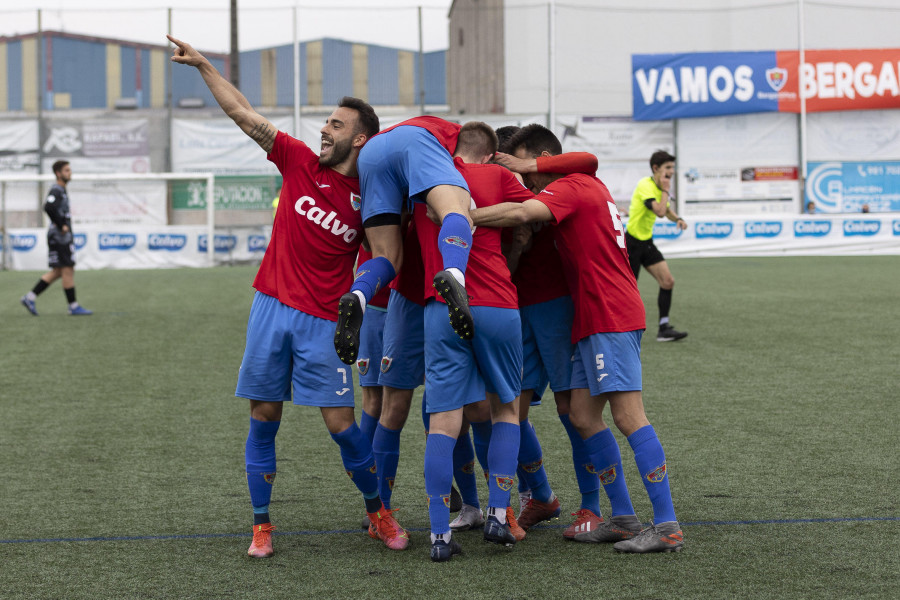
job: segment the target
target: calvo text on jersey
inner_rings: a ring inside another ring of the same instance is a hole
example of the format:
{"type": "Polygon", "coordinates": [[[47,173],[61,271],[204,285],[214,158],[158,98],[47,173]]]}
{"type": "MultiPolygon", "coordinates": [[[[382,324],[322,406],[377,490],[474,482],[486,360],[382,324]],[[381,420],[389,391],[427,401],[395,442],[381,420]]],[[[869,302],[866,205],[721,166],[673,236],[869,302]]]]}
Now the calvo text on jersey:
{"type": "Polygon", "coordinates": [[[347,224],[340,221],[335,211],[330,211],[326,213],[324,209],[316,206],[316,201],[312,198],[308,196],[303,196],[295,202],[295,211],[302,216],[334,235],[342,238],[345,242],[350,243],[357,237],[358,233],[356,229],[350,228],[347,224]]]}

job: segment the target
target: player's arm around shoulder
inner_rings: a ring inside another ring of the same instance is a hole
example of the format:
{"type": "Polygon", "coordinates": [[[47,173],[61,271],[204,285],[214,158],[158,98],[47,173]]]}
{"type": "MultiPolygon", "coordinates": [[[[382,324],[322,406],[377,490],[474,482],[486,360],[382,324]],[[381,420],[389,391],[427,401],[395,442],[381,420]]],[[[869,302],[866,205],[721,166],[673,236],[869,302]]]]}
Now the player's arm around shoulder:
{"type": "Polygon", "coordinates": [[[534,199],[530,199],[523,202],[505,202],[491,206],[474,209],[469,212],[475,226],[502,227],[512,227],[533,222],[553,221],[553,215],[549,208],[541,201],[534,199]]]}
{"type": "Polygon", "coordinates": [[[171,61],[197,68],[217,102],[223,110],[240,128],[264,150],[269,154],[272,150],[277,132],[274,125],[256,112],[243,94],[221,75],[208,59],[186,42],[167,34],[167,38],[175,45],[171,61]]]}

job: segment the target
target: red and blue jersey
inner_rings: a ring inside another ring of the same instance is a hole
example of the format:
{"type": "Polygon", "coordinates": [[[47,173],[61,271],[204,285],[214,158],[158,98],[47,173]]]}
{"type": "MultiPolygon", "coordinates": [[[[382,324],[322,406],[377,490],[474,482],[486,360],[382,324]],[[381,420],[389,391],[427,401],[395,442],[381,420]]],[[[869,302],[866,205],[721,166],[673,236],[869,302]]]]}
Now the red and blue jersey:
{"type": "Polygon", "coordinates": [[[573,343],[596,333],[621,332],[645,329],[645,311],[629,261],[624,239],[624,229],[615,204],[605,185],[595,177],[583,174],[570,174],[549,184],[537,197],[552,212],[555,222],[554,233],[564,272],[575,308],[572,336],[573,343]]]}
{"type": "MultiPolygon", "coordinates": [[[[403,257],[400,271],[391,283],[390,288],[395,290],[408,300],[420,306],[424,306],[426,302],[425,287],[425,267],[415,220],[410,218],[404,237],[403,246],[403,257]]],[[[424,215],[425,204],[416,204],[416,210],[421,209],[424,215]]],[[[434,274],[428,280],[429,286],[434,274]]]]}
{"type": "Polygon", "coordinates": [[[379,135],[397,127],[404,126],[414,126],[423,128],[430,132],[452,156],[455,151],[461,126],[460,125],[437,117],[429,116],[421,116],[409,119],[381,131],[379,135]]]}
{"type": "MultiPolygon", "coordinates": [[[[506,259],[501,251],[501,228],[477,227],[474,232],[466,273],[466,291],[470,297],[470,306],[487,306],[501,308],[519,308],[516,289],[512,282],[506,259]]],[[[535,197],[509,171],[499,165],[487,164],[468,164],[457,158],[453,161],[469,186],[475,207],[486,207],[505,202],[523,202],[535,197]]],[[[438,247],[438,236],[439,228],[426,217],[424,207],[420,210],[418,205],[414,214],[422,245],[428,296],[443,301],[431,285],[434,275],[444,267],[438,247]]]]}
{"type": "Polygon", "coordinates": [[[281,303],[311,315],[332,321],[336,321],[338,300],[352,285],[353,269],[362,234],[358,178],[346,176],[319,164],[318,157],[306,144],[279,131],[267,159],[275,164],[283,177],[283,185],[272,231],[272,236],[253,284],[258,291],[278,299],[281,303]]]}

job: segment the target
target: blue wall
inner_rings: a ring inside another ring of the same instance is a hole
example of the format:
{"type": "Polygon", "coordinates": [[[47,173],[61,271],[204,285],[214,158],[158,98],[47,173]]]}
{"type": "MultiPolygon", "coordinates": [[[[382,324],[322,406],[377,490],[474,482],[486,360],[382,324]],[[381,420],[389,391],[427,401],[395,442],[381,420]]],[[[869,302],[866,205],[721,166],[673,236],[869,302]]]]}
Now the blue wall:
{"type": "MultiPolygon", "coordinates": [[[[293,46],[281,46],[276,49],[276,103],[280,106],[293,106],[294,85],[293,80],[293,46]]],[[[301,70],[300,77],[300,81],[305,81],[305,54],[303,45],[301,45],[300,60],[301,70]]]]}
{"type": "MultiPolygon", "coordinates": [[[[104,43],[51,36],[53,59],[52,69],[54,93],[70,93],[72,108],[105,108],[107,104],[106,93],[106,43],[104,43]]],[[[41,89],[46,93],[46,86],[42,84],[41,89]]]]}
{"type": "MultiPolygon", "coordinates": [[[[196,68],[173,63],[172,67],[173,75],[173,103],[177,107],[179,100],[186,98],[193,98],[197,97],[202,98],[207,106],[217,106],[217,103],[196,68]]],[[[224,75],[225,71],[225,60],[213,58],[210,61],[212,65],[224,75]]]]}
{"type": "MultiPolygon", "coordinates": [[[[83,39],[50,32],[45,36],[45,43],[52,46],[52,62],[53,93],[70,93],[72,108],[107,108],[107,43],[114,43],[98,39],[83,39]]],[[[346,95],[353,95],[353,42],[333,39],[322,39],[323,71],[323,104],[330,106],[346,95]]],[[[369,103],[377,105],[396,105],[399,101],[398,49],[378,46],[368,46],[367,69],[369,103]]],[[[151,77],[151,49],[122,45],[120,49],[122,97],[137,97],[139,107],[150,107],[154,81],[151,77]],[[141,89],[138,95],[136,65],[139,52],[141,63],[141,89]]],[[[23,110],[23,68],[21,39],[7,42],[7,82],[0,82],[0,93],[6,94],[10,111],[23,110]]],[[[207,106],[216,106],[215,101],[196,69],[176,64],[172,64],[173,103],[185,98],[201,97],[207,106]]],[[[446,50],[424,54],[426,102],[432,104],[446,104],[446,50]]],[[[261,105],[262,93],[261,50],[250,50],[240,54],[241,90],[253,106],[261,105]]],[[[274,48],[276,67],[276,101],[278,106],[289,107],[293,105],[293,46],[288,44],[274,48]]],[[[308,102],[307,43],[300,43],[300,103],[305,106],[308,102]]],[[[46,72],[40,74],[41,102],[48,108],[53,108],[46,94],[46,72]]],[[[414,57],[415,103],[418,103],[419,61],[414,57]]],[[[224,76],[226,58],[211,58],[212,63],[224,76]]],[[[167,76],[162,83],[167,88],[169,84],[167,76]]]]}
{"type": "Polygon", "coordinates": [[[428,104],[447,104],[446,81],[446,50],[425,53],[423,59],[425,71],[425,102],[428,104]]]}
{"type": "Polygon", "coordinates": [[[8,107],[10,111],[15,111],[22,110],[22,94],[23,90],[22,73],[22,45],[21,40],[7,43],[8,103],[8,107]]]}
{"type": "Polygon", "coordinates": [[[398,82],[399,76],[398,53],[396,49],[373,46],[368,47],[368,87],[369,95],[368,102],[373,105],[392,105],[399,103],[399,87],[398,82]]]}
{"type": "Polygon", "coordinates": [[[353,95],[352,48],[352,43],[331,39],[324,39],[322,48],[323,60],[323,90],[322,101],[325,106],[335,105],[343,96],[353,95]]]}
{"type": "Polygon", "coordinates": [[[262,96],[261,91],[262,75],[261,68],[261,50],[254,50],[240,53],[239,57],[240,71],[240,89],[252,106],[256,106],[260,105],[262,96]]]}

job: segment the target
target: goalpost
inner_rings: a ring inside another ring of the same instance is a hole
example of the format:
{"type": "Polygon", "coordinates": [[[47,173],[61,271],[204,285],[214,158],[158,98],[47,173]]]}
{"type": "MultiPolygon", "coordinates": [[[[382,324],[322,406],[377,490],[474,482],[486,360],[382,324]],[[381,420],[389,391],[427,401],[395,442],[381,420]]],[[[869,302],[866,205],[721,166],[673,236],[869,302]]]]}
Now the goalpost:
{"type": "MultiPolygon", "coordinates": [[[[146,181],[205,181],[205,192],[207,239],[206,254],[209,266],[214,266],[215,248],[215,175],[207,172],[199,173],[172,173],[148,173],[144,174],[130,173],[88,174],[76,173],[69,185],[76,185],[81,182],[146,181]]],[[[8,175],[0,174],[0,253],[0,270],[7,270],[9,261],[9,255],[11,251],[9,233],[8,206],[7,201],[11,186],[17,184],[36,184],[55,183],[56,177],[52,174],[24,174],[8,175]]],[[[41,214],[44,190],[37,190],[35,205],[28,210],[41,214]]]]}

